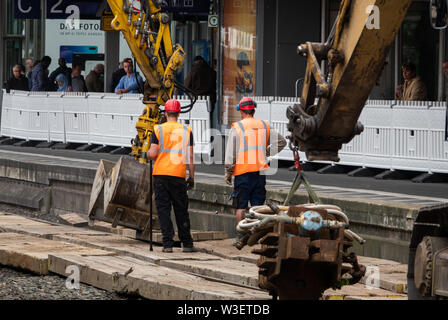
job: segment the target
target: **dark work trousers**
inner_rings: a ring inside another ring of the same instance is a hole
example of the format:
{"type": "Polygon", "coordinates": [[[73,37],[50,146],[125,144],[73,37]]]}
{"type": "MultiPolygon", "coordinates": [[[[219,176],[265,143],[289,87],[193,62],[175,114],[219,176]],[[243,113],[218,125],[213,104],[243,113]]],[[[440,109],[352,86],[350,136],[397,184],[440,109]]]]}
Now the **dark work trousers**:
{"type": "Polygon", "coordinates": [[[158,213],[159,223],[161,228],[163,239],[163,248],[169,248],[173,247],[174,230],[170,215],[171,209],[171,204],[173,207],[178,231],[178,235],[184,247],[193,247],[193,241],[190,232],[190,222],[188,210],[188,206],[187,185],[185,179],[167,176],[160,176],[154,175],[154,188],[156,205],[158,213]]]}

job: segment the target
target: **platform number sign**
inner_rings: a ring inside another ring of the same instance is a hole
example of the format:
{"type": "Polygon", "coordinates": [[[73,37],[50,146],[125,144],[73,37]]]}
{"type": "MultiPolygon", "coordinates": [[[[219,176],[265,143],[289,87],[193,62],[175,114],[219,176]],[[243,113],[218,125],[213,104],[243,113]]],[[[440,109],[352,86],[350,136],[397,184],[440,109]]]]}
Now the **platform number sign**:
{"type": "Polygon", "coordinates": [[[216,15],[209,15],[208,20],[208,26],[211,27],[217,27],[218,25],[218,16],[216,15]]]}
{"type": "Polygon", "coordinates": [[[74,20],[79,19],[100,19],[96,15],[98,10],[101,5],[101,2],[95,1],[80,1],[58,0],[47,0],[47,10],[46,15],[47,19],[70,19],[74,20]]]}
{"type": "Polygon", "coordinates": [[[30,0],[15,0],[14,3],[14,18],[17,19],[39,19],[41,15],[41,5],[40,1],[30,0]]]}

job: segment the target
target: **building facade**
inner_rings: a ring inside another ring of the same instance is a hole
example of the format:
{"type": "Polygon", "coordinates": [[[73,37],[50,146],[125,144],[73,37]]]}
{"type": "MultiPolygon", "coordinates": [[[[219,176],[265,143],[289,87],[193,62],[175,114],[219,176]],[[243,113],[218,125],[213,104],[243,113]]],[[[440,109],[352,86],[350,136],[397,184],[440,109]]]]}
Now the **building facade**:
{"type": "MultiPolygon", "coordinates": [[[[340,0],[168,0],[172,21],[171,30],[174,41],[182,45],[188,55],[184,65],[176,77],[183,82],[191,67],[195,55],[202,55],[209,64],[217,70],[218,103],[212,116],[214,127],[227,126],[239,117],[234,107],[242,96],[300,96],[302,81],[305,73],[306,61],[295,52],[298,45],[307,41],[320,42],[326,40],[339,9],[340,0]],[[218,16],[217,25],[208,18],[213,15],[218,16]]],[[[1,21],[0,26],[1,46],[0,53],[0,79],[2,83],[12,75],[12,66],[28,58],[37,59],[48,53],[54,59],[51,68],[57,68],[57,58],[71,46],[69,53],[82,48],[90,52],[105,55],[106,73],[110,74],[117,66],[118,61],[131,54],[125,42],[116,35],[99,30],[98,9],[104,1],[28,0],[6,0],[0,2],[1,21]],[[73,13],[68,8],[74,4],[80,8],[82,21],[91,28],[72,33],[59,29],[62,22],[73,13]]],[[[447,30],[432,30],[429,20],[429,0],[414,0],[402,26],[391,49],[380,79],[370,95],[371,99],[394,99],[395,87],[402,82],[401,65],[409,60],[417,64],[417,72],[428,87],[428,100],[445,100],[445,78],[442,71],[442,62],[448,59],[447,30]]]]}

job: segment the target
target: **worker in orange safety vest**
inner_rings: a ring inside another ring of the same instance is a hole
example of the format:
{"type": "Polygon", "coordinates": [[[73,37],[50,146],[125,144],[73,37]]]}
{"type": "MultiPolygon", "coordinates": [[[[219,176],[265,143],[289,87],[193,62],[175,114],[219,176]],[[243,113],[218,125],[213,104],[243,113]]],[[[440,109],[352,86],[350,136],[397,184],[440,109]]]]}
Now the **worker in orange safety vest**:
{"type": "Polygon", "coordinates": [[[155,160],[153,173],[154,181],[154,192],[159,221],[162,233],[163,248],[162,252],[173,252],[173,241],[174,231],[172,222],[170,217],[171,205],[173,206],[176,222],[178,229],[178,234],[183,246],[183,252],[192,252],[197,250],[193,246],[193,242],[190,231],[190,222],[188,208],[188,200],[187,189],[194,188],[194,163],[193,136],[190,127],[186,127],[177,121],[181,110],[180,103],[175,99],[166,101],[165,108],[165,114],[167,118],[167,122],[154,126],[154,130],[151,136],[151,145],[147,155],[151,160],[155,160]],[[186,168],[188,164],[189,177],[186,181],[186,168]]]}
{"type": "Polygon", "coordinates": [[[286,140],[274,129],[270,127],[267,121],[261,120],[254,118],[256,103],[251,98],[245,97],[239,103],[236,108],[240,112],[242,120],[232,124],[226,148],[225,167],[225,180],[228,185],[232,185],[232,175],[234,178],[234,187],[232,195],[233,201],[233,205],[236,210],[237,222],[241,221],[243,212],[248,208],[249,201],[251,206],[262,205],[266,198],[266,178],[265,171],[269,168],[267,157],[272,156],[280,152],[286,145],[286,140]]]}

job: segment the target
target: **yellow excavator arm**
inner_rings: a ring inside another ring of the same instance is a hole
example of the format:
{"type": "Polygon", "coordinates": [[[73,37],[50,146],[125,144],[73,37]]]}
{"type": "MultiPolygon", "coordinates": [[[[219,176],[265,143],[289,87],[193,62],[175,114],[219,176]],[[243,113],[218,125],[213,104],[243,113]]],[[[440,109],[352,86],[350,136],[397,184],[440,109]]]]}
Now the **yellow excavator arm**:
{"type": "Polygon", "coordinates": [[[146,154],[150,145],[149,141],[154,125],[158,123],[160,118],[159,106],[163,106],[172,96],[175,84],[175,72],[183,66],[185,54],[181,46],[177,44],[173,46],[170,33],[170,17],[160,9],[163,1],[157,0],[107,0],[114,16],[111,25],[116,31],[121,31],[138,65],[142,71],[146,79],[144,86],[144,100],[145,107],[136,125],[138,135],[132,141],[132,153],[135,159],[143,163],[147,162],[146,154]]]}
{"type": "Polygon", "coordinates": [[[291,133],[291,139],[292,147],[305,152],[309,161],[318,160],[339,161],[338,151],[344,143],[348,143],[356,135],[363,131],[363,126],[357,121],[374,85],[381,73],[389,50],[413,0],[342,0],[338,16],[335,24],[326,43],[316,43],[308,42],[298,47],[298,53],[307,58],[307,65],[305,79],[300,103],[288,108],[287,115],[289,122],[288,129],[291,133]],[[327,75],[320,67],[323,60],[327,61],[327,75]],[[319,99],[315,105],[315,98],[319,99]]]}

